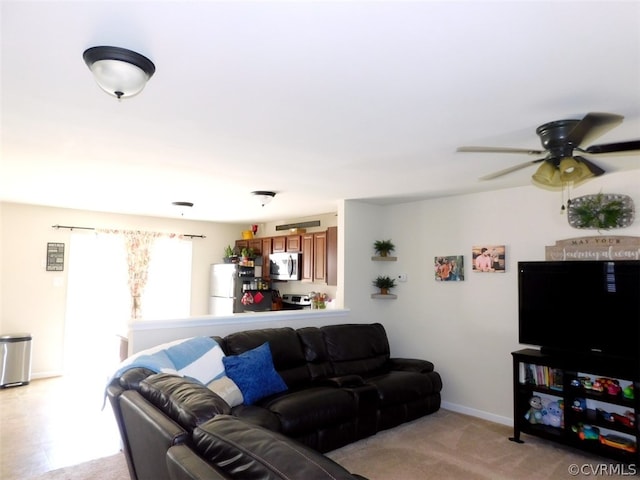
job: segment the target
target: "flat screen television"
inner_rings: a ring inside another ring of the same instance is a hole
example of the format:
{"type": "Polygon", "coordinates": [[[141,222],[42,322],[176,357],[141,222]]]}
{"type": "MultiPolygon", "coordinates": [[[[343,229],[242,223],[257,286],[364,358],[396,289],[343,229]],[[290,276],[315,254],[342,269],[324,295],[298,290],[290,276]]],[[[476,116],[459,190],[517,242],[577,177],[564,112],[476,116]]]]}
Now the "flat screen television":
{"type": "Polygon", "coordinates": [[[558,261],[518,262],[519,320],[519,343],[538,346],[544,351],[556,353],[597,353],[634,360],[640,359],[640,261],[558,261]]]}

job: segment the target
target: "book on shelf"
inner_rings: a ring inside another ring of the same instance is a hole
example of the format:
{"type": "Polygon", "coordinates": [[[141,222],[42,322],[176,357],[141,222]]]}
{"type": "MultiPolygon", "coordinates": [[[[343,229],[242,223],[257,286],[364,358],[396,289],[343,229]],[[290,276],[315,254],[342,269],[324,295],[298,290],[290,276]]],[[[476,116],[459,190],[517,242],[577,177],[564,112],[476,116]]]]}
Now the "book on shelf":
{"type": "Polygon", "coordinates": [[[534,364],[520,363],[519,368],[520,383],[542,387],[560,391],[563,389],[563,371],[560,369],[552,368],[547,366],[534,364]]]}

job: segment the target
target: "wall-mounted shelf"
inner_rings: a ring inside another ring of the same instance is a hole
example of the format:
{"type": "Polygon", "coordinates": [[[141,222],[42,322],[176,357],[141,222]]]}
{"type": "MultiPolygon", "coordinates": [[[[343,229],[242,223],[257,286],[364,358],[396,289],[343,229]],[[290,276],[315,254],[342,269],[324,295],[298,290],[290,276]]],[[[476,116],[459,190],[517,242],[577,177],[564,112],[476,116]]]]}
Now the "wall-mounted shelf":
{"type": "Polygon", "coordinates": [[[397,261],[397,257],[395,256],[385,256],[387,257],[379,256],[372,256],[371,259],[373,261],[397,261]]]}
{"type": "Polygon", "coordinates": [[[376,299],[397,299],[397,295],[393,294],[371,294],[371,298],[376,299]]]}

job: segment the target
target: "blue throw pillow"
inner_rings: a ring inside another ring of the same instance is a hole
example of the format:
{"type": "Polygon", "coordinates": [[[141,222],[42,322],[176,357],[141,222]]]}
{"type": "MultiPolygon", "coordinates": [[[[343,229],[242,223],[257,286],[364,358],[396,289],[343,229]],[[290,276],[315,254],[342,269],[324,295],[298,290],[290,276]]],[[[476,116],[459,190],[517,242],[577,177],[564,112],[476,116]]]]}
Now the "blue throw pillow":
{"type": "Polygon", "coordinates": [[[250,405],[267,396],[287,390],[287,386],[275,369],[268,341],[261,345],[261,346],[238,355],[233,355],[225,356],[222,360],[224,364],[227,376],[235,382],[241,391],[243,396],[245,405],[250,405]]]}

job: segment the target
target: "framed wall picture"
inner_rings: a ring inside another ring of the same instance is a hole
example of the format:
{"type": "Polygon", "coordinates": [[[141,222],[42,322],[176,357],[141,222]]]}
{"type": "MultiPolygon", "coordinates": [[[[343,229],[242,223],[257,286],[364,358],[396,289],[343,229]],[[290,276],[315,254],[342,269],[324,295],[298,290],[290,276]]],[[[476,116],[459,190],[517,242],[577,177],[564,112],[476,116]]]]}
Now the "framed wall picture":
{"type": "Polygon", "coordinates": [[[436,281],[464,281],[464,257],[461,255],[456,255],[454,256],[437,256],[434,260],[434,273],[436,281]]]}
{"type": "Polygon", "coordinates": [[[472,254],[473,262],[472,267],[474,272],[499,273],[504,273],[505,271],[506,260],[505,255],[506,249],[504,245],[489,245],[485,246],[474,246],[472,249],[472,254]]]}

